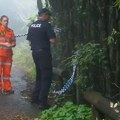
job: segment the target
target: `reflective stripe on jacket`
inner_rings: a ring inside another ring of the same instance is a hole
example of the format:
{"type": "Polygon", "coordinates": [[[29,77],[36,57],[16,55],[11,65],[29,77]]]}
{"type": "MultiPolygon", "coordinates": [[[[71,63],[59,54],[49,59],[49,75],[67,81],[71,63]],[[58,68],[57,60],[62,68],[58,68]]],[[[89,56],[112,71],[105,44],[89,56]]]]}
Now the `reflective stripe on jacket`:
{"type": "Polygon", "coordinates": [[[13,55],[12,48],[10,47],[8,47],[4,45],[1,45],[6,42],[11,43],[17,42],[16,41],[14,35],[14,34],[13,30],[12,30],[8,28],[3,27],[5,26],[0,25],[0,44],[1,42],[0,49],[0,56],[7,56],[8,57],[13,55]]]}

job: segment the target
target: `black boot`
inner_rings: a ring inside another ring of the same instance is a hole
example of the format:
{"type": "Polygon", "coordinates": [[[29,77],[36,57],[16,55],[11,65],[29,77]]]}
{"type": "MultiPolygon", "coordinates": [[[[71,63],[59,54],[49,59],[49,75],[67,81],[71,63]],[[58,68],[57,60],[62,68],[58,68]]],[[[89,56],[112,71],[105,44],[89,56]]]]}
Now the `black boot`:
{"type": "Polygon", "coordinates": [[[50,108],[51,106],[47,103],[45,104],[39,104],[39,109],[41,110],[45,110],[50,108]]]}

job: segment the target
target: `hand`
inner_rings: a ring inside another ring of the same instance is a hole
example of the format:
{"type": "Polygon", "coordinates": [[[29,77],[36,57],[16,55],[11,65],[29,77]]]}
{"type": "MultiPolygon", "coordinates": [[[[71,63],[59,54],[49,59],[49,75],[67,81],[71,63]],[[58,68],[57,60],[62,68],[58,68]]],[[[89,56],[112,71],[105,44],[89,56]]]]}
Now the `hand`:
{"type": "Polygon", "coordinates": [[[29,46],[31,46],[31,41],[29,41],[29,46]]]}
{"type": "Polygon", "coordinates": [[[11,44],[8,42],[7,42],[3,44],[7,47],[11,47],[11,44]]]}
{"type": "Polygon", "coordinates": [[[53,44],[55,44],[59,41],[55,38],[51,38],[53,39],[50,39],[50,43],[53,44]]]}

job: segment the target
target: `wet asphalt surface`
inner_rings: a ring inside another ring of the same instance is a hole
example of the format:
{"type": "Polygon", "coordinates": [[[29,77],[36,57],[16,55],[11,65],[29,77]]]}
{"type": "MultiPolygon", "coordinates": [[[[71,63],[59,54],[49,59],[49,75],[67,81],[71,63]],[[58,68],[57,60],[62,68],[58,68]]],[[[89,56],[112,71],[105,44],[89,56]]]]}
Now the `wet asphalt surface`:
{"type": "Polygon", "coordinates": [[[36,118],[39,112],[38,106],[36,105],[31,104],[29,101],[25,100],[25,98],[21,95],[21,91],[25,90],[26,88],[27,83],[26,82],[23,78],[24,74],[25,74],[23,70],[19,69],[15,66],[13,65],[12,69],[11,80],[13,88],[15,91],[15,93],[14,94],[6,95],[2,95],[1,93],[0,98],[0,120],[24,120],[24,119],[20,117],[24,116],[28,118],[30,118],[30,120],[34,120],[34,118],[36,118]]]}

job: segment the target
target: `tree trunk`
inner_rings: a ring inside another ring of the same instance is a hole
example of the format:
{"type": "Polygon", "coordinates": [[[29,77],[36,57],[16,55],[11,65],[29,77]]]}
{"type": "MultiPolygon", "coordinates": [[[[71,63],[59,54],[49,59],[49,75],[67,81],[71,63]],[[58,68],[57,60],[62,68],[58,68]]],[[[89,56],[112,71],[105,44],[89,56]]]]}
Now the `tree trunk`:
{"type": "Polygon", "coordinates": [[[96,120],[102,120],[98,111],[93,105],[92,107],[93,119],[96,120]]]}
{"type": "Polygon", "coordinates": [[[114,106],[116,105],[111,101],[102,96],[100,93],[91,91],[92,92],[85,92],[84,95],[85,100],[86,100],[91,104],[93,105],[104,114],[115,120],[120,120],[120,108],[114,106]]]}
{"type": "Polygon", "coordinates": [[[41,9],[43,5],[42,6],[42,1],[41,0],[37,0],[37,8],[40,9],[41,9]]]}
{"type": "Polygon", "coordinates": [[[53,68],[53,74],[55,74],[60,77],[63,78],[68,78],[69,74],[70,73],[66,70],[54,67],[53,68]]]}

